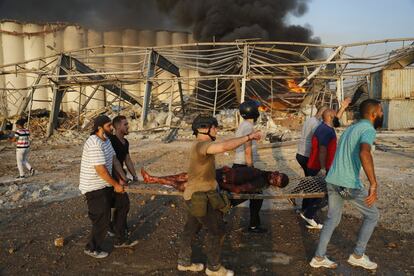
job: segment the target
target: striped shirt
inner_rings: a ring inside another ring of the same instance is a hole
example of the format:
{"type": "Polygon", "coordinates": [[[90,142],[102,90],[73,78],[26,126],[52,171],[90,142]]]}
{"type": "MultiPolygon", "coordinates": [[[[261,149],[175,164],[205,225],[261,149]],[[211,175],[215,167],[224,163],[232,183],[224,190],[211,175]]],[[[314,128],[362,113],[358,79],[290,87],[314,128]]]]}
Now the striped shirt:
{"type": "Polygon", "coordinates": [[[30,138],[30,133],[28,129],[17,129],[15,133],[16,143],[16,147],[19,148],[28,148],[30,147],[30,143],[29,136],[30,138]]]}
{"type": "Polygon", "coordinates": [[[112,174],[113,158],[115,152],[108,137],[104,142],[99,137],[95,135],[91,135],[87,140],[84,145],[81,161],[80,176],[80,181],[79,188],[82,194],[93,191],[101,189],[106,187],[110,187],[111,185],[101,178],[97,173],[95,167],[97,165],[105,165],[110,175],[112,174]]]}

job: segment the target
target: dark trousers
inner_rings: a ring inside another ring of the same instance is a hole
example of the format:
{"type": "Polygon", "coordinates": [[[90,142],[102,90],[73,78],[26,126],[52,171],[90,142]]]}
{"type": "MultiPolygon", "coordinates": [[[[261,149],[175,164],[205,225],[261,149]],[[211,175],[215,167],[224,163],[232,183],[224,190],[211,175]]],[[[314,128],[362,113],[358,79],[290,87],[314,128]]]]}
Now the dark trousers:
{"type": "Polygon", "coordinates": [[[209,269],[215,271],[219,269],[221,264],[220,260],[225,231],[225,224],[223,218],[223,213],[218,210],[214,210],[208,202],[206,215],[202,217],[195,217],[190,214],[190,212],[187,212],[187,220],[181,237],[179,254],[178,257],[178,264],[186,266],[191,266],[192,242],[196,235],[202,227],[206,228],[207,232],[205,240],[206,253],[208,261],[207,266],[209,269]]]}
{"type": "Polygon", "coordinates": [[[112,220],[112,228],[115,234],[115,238],[122,243],[127,237],[127,217],[130,207],[130,201],[127,193],[116,193],[112,187],[112,205],[111,207],[115,209],[112,220]]]}
{"type": "Polygon", "coordinates": [[[110,219],[111,197],[111,188],[107,187],[99,190],[89,192],[85,194],[86,199],[88,208],[88,215],[92,223],[92,229],[90,235],[89,240],[85,248],[92,251],[101,251],[103,242],[109,228],[110,219]]]}
{"type": "Polygon", "coordinates": [[[307,163],[309,159],[310,158],[297,153],[296,155],[296,159],[299,164],[302,168],[304,172],[305,177],[306,176],[309,176],[308,171],[307,163]]]}
{"type": "MultiPolygon", "coordinates": [[[[261,225],[260,217],[259,213],[263,204],[263,200],[261,199],[251,199],[249,202],[250,218],[250,222],[249,226],[252,227],[257,227],[261,225]]],[[[246,201],[248,199],[231,199],[231,204],[232,206],[236,206],[246,201]]],[[[232,168],[243,167],[247,167],[247,165],[238,164],[234,164],[233,163],[232,168]]]]}
{"type": "MultiPolygon", "coordinates": [[[[302,202],[302,211],[305,217],[310,219],[314,219],[318,210],[324,206],[324,202],[326,202],[326,200],[319,198],[305,198],[302,202]]],[[[305,176],[315,176],[318,174],[320,170],[317,170],[311,169],[307,167],[307,163],[309,158],[299,154],[296,154],[296,159],[302,168],[304,172],[305,176]]]]}

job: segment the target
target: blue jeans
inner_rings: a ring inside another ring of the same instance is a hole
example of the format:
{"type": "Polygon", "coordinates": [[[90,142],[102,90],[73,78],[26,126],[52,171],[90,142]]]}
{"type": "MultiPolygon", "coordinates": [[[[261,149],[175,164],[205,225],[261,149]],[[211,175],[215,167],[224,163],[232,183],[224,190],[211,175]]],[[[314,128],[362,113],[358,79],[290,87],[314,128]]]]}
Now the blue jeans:
{"type": "Polygon", "coordinates": [[[363,216],[363,222],[358,235],[358,239],[353,253],[361,257],[364,254],[367,244],[378,221],[379,217],[379,210],[374,206],[368,207],[364,201],[368,194],[367,190],[363,188],[361,189],[356,189],[344,188],[344,192],[348,193],[349,197],[342,197],[337,190],[341,187],[327,183],[328,199],[328,213],[327,218],[322,229],[318,246],[315,255],[319,257],[324,257],[326,254],[328,244],[335,229],[339,224],[342,214],[344,202],[346,200],[357,208],[363,216]]]}

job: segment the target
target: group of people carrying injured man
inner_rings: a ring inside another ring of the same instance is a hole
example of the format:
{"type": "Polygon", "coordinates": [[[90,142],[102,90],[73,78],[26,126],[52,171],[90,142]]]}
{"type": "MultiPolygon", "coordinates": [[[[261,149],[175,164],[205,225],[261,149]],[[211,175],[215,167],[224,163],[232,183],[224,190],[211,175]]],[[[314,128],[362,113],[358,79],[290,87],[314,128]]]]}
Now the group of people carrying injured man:
{"type": "MultiPolygon", "coordinates": [[[[223,190],[235,193],[261,193],[263,189],[272,186],[283,188],[289,183],[288,176],[277,171],[264,171],[254,167],[257,156],[257,141],[261,139],[261,132],[254,130],[254,124],[259,116],[258,105],[255,101],[246,101],[240,105],[240,115],[244,118],[236,133],[236,138],[216,142],[218,122],[213,116],[197,115],[192,124],[192,129],[196,138],[190,150],[189,168],[186,173],[160,177],[150,175],[142,167],[141,172],[144,182],[162,184],[171,186],[182,192],[187,212],[187,219],[180,241],[177,270],[182,271],[204,271],[208,275],[234,275],[233,271],[224,267],[221,263],[221,253],[225,232],[224,214],[232,206],[237,205],[246,200],[229,200],[223,190]],[[207,228],[206,245],[207,265],[191,262],[192,242],[201,227],[207,228]],[[215,155],[236,149],[235,160],[233,166],[216,169],[215,155]]],[[[349,264],[375,270],[377,265],[364,254],[367,243],[378,220],[378,210],[374,204],[377,198],[377,185],[371,152],[376,133],[375,129],[381,126],[383,114],[380,102],[368,99],[360,104],[361,120],[347,128],[336,146],[335,127],[349,102],[345,99],[338,113],[331,109],[322,106],[316,115],[306,121],[303,127],[301,140],[296,158],[307,176],[325,174],[328,194],[328,215],[323,225],[315,221],[315,214],[323,205],[321,199],[311,199],[303,201],[301,217],[306,221],[308,228],[322,229],[319,243],[314,257],[309,264],[313,267],[323,267],[334,268],[338,265],[326,257],[326,250],[331,236],[341,217],[344,201],[350,202],[365,216],[355,249],[348,259],[349,264]],[[362,165],[370,184],[369,190],[365,189],[358,177],[362,165]]],[[[84,146],[81,165],[80,188],[87,200],[92,229],[89,241],[84,251],[87,255],[97,258],[105,258],[108,254],[101,246],[111,223],[111,207],[115,207],[115,215],[113,224],[117,247],[126,247],[133,246],[137,243],[128,239],[126,221],[129,205],[124,187],[128,180],[119,160],[119,150],[123,149],[127,167],[132,176],[136,178],[135,170],[130,159],[126,140],[123,136],[128,134],[127,122],[125,117],[114,119],[113,125],[121,138],[116,142],[111,135],[112,123],[108,117],[101,115],[95,121],[94,130],[84,146]],[[123,131],[119,130],[119,120],[124,126],[123,131]]],[[[265,233],[266,229],[261,225],[259,214],[263,200],[251,199],[250,204],[250,224],[247,230],[252,233],[265,233]]]]}

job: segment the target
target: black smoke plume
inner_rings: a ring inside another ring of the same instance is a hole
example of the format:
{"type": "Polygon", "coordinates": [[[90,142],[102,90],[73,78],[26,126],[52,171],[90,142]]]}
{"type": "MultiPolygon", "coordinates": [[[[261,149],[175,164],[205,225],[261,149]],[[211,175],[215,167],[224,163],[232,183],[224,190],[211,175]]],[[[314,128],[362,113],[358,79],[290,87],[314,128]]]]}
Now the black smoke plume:
{"type": "Polygon", "coordinates": [[[306,12],[308,7],[308,0],[70,0],[0,0],[0,19],[12,19],[29,22],[66,22],[78,24],[100,30],[127,28],[182,30],[193,32],[196,41],[232,41],[236,39],[243,39],[256,38],[262,40],[295,41],[300,42],[319,42],[318,38],[313,37],[312,31],[308,28],[296,25],[289,25],[287,21],[289,15],[300,16],[306,12]]]}

